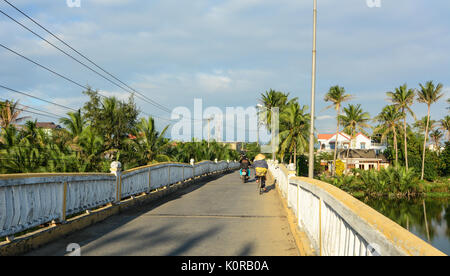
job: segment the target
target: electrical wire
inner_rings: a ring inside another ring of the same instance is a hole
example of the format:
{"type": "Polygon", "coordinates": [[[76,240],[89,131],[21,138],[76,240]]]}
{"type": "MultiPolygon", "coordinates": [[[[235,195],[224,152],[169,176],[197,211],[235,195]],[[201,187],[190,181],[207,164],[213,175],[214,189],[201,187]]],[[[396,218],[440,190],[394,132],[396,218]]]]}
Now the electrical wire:
{"type": "MultiPolygon", "coordinates": [[[[46,111],[45,111],[32,107],[18,103],[17,104],[17,105],[30,109],[34,110],[38,112],[41,112],[45,114],[46,113],[51,116],[55,118],[59,118],[57,119],[63,118],[63,116],[57,115],[57,114],[46,111]]],[[[8,100],[1,98],[0,99],[4,101],[5,103],[5,101],[9,101],[8,100]]]]}
{"type": "MultiPolygon", "coordinates": [[[[36,36],[78,63],[87,68],[101,77],[132,95],[151,104],[156,107],[166,112],[171,113],[170,109],[156,102],[128,85],[101,67],[99,65],[71,46],[52,32],[39,23],[7,0],[2,0],[12,7],[46,32],[69,48],[88,61],[96,67],[133,91],[133,93],[103,75],[77,59],[49,41],[1,10],[0,12],[11,20],[36,36]],[[135,95],[136,92],[139,96],[135,95]]],[[[1,44],[0,46],[44,69],[80,87],[87,89],[87,87],[44,66],[30,59],[7,47],[1,44]]],[[[175,122],[178,120],[169,119],[149,114],[142,111],[141,112],[148,116],[154,117],[171,122],[175,122]]],[[[209,119],[198,119],[186,118],[192,121],[200,121],[204,122],[209,119]]],[[[99,94],[101,97],[106,97],[100,94],[99,94]]]]}
{"type": "Polygon", "coordinates": [[[39,100],[56,106],[69,110],[76,112],[79,111],[72,108],[59,104],[34,96],[27,93],[23,92],[7,87],[0,84],[0,88],[2,88],[6,90],[20,94],[25,96],[39,100]]]}
{"type": "MultiPolygon", "coordinates": [[[[166,112],[171,113],[170,109],[169,109],[154,101],[150,99],[141,93],[133,89],[131,90],[134,92],[131,92],[127,89],[108,78],[94,69],[87,65],[68,53],[46,39],[32,30],[21,23],[3,11],[1,9],[0,12],[14,22],[38,37],[45,42],[61,52],[73,60],[80,64],[109,82],[120,88],[125,91],[133,95],[136,93],[138,94],[137,98],[139,98],[156,107],[166,112]]],[[[27,15],[9,2],[4,0],[7,3],[13,7],[35,23],[42,28],[42,26],[32,19],[27,15]]],[[[43,28],[48,32],[48,29],[43,28]]],[[[54,35],[50,31],[50,34],[54,35]]],[[[118,80],[122,83],[124,82],[118,80]]],[[[89,59],[87,60],[92,62],[89,59]]],[[[106,71],[102,69],[102,71],[106,71]]],[[[73,49],[72,47],[69,48],[73,49]]]]}

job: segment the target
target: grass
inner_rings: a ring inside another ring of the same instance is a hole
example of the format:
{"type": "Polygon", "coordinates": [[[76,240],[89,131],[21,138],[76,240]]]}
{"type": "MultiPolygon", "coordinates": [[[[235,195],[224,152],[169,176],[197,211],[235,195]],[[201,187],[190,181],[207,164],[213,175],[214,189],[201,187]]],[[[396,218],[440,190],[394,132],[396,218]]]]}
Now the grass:
{"type": "Polygon", "coordinates": [[[428,181],[420,181],[420,184],[423,188],[424,192],[427,197],[450,197],[450,178],[446,177],[440,177],[438,178],[432,182],[428,181]]]}

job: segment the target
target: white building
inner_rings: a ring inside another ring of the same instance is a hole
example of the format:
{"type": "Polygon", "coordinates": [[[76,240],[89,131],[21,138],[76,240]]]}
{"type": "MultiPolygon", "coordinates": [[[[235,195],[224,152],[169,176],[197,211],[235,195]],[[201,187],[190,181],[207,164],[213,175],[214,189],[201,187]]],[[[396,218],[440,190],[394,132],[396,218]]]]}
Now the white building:
{"type": "Polygon", "coordinates": [[[320,145],[319,152],[331,152],[335,150],[337,140],[337,150],[349,149],[348,148],[356,150],[356,149],[365,150],[375,150],[376,154],[383,152],[387,147],[387,145],[373,142],[371,138],[366,136],[362,133],[358,133],[352,140],[349,134],[341,132],[337,134],[318,134],[318,141],[320,145]]]}

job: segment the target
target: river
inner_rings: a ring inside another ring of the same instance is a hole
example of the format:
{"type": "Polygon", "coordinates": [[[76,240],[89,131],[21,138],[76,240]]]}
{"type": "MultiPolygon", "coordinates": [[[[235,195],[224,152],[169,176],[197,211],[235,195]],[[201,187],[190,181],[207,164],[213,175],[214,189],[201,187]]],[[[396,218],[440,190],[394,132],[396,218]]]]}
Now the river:
{"type": "Polygon", "coordinates": [[[432,199],[398,200],[384,198],[382,199],[370,199],[365,201],[365,203],[397,223],[444,253],[450,256],[450,213],[449,198],[441,199],[432,199]]]}

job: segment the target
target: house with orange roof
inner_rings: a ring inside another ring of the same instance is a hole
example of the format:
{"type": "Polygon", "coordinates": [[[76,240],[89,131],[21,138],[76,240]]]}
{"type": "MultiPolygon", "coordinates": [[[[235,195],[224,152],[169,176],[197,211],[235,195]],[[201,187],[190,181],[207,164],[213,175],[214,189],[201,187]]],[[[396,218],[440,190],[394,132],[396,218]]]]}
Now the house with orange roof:
{"type": "MultiPolygon", "coordinates": [[[[369,137],[360,132],[352,138],[347,134],[343,132],[339,132],[338,134],[318,134],[319,147],[318,153],[325,152],[333,153],[337,145],[338,159],[342,160],[344,164],[349,163],[346,165],[347,171],[356,168],[368,170],[371,169],[379,169],[388,167],[389,163],[384,156],[383,153],[387,148],[386,143],[379,143],[374,141],[369,137]]],[[[325,171],[328,171],[333,165],[333,160],[321,160],[321,165],[325,167],[325,171]]]]}
{"type": "Polygon", "coordinates": [[[339,150],[349,149],[374,150],[378,153],[383,152],[387,147],[387,145],[373,142],[371,138],[365,135],[361,132],[354,136],[353,139],[347,134],[342,132],[331,134],[318,134],[319,152],[330,152],[334,151],[335,147],[339,150]]]}

